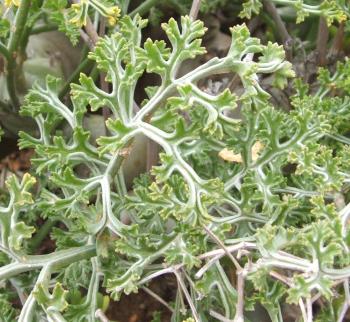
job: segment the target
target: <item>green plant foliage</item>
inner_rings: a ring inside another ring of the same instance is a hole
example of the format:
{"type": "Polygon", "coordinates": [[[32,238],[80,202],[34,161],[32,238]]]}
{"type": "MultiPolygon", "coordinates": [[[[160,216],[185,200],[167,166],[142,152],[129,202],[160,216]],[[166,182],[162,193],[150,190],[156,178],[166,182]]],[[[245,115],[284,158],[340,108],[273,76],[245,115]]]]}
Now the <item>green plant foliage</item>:
{"type": "MultiPolygon", "coordinates": [[[[299,23],[303,22],[308,16],[313,15],[319,15],[325,17],[329,26],[335,22],[342,22],[349,18],[349,7],[346,1],[340,0],[325,0],[321,1],[299,0],[271,0],[277,5],[282,7],[289,7],[293,8],[296,12],[296,22],[299,23]]],[[[262,7],[262,0],[246,0],[243,4],[243,9],[240,13],[240,17],[250,19],[253,14],[258,14],[262,7]]]]}
{"type": "MultiPolygon", "coordinates": [[[[8,199],[0,208],[1,256],[0,278],[6,286],[13,285],[20,298],[26,293],[26,299],[20,311],[11,306],[11,296],[0,296],[0,312],[10,321],[97,321],[96,310],[107,310],[109,299],[117,300],[138,290],[161,275],[174,274],[178,284],[172,309],[174,321],[210,321],[219,315],[225,320],[241,321],[248,320],[244,310],[254,310],[257,304],[264,306],[272,321],[281,321],[284,303],[298,304],[304,314],[313,296],[322,297],[323,309],[315,319],[340,314],[338,299],[346,304],[350,277],[349,234],[349,206],[339,207],[336,198],[340,193],[346,201],[350,179],[349,156],[349,122],[350,100],[348,91],[350,62],[339,63],[334,73],[323,68],[319,73],[318,88],[312,91],[300,80],[294,81],[295,94],[290,97],[290,111],[283,111],[273,104],[265,85],[280,90],[291,84],[294,73],[282,47],[270,42],[263,44],[251,35],[245,23],[230,29],[232,41],[228,53],[221,58],[215,57],[179,76],[181,63],[207,53],[201,42],[206,30],[203,22],[184,16],[177,21],[173,18],[161,25],[167,40],[142,39],[147,22],[138,15],[121,17],[117,32],[100,39],[89,57],[104,74],[110,90],[102,91],[91,76],[81,74],[79,84],[71,84],[71,105],[59,99],[60,81],[52,76],[47,77],[45,86],[35,85],[26,96],[20,113],[35,120],[38,133],[20,132],[19,148],[35,148],[31,174],[25,174],[22,179],[12,176],[7,179],[8,199]],[[160,146],[159,163],[135,179],[131,191],[127,191],[123,170],[126,158],[138,136],[143,136],[160,146]],[[216,94],[205,91],[200,81],[226,73],[233,73],[240,79],[241,89],[233,94],[228,88],[216,94]],[[109,111],[105,134],[92,141],[92,134],[84,121],[89,111],[100,112],[103,108],[109,111]],[[145,74],[154,74],[159,80],[158,85],[147,89],[148,99],[135,109],[135,100],[138,82],[145,74]],[[42,234],[55,242],[45,254],[38,254],[32,245],[42,234]],[[46,223],[51,223],[48,233],[44,231],[46,223]]],[[[110,2],[84,1],[75,7],[76,20],[83,24],[89,5],[111,16],[110,2]]],[[[325,1],[313,13],[329,15],[329,21],[340,20],[340,13],[328,14],[339,5],[338,1],[325,1]]],[[[260,1],[244,3],[244,16],[260,11],[260,1]]],[[[316,9],[298,0],[300,13],[316,9]]],[[[154,321],[160,321],[160,314],[154,314],[154,321]]]]}
{"type": "Polygon", "coordinates": [[[71,40],[73,44],[77,44],[80,36],[80,28],[87,24],[87,20],[92,11],[97,12],[107,19],[110,25],[115,25],[120,14],[120,10],[112,1],[106,0],[102,1],[92,0],[87,0],[79,1],[70,5],[69,5],[67,0],[49,0],[45,1],[43,9],[47,13],[50,20],[54,23],[58,25],[59,30],[67,34],[71,40]]]}

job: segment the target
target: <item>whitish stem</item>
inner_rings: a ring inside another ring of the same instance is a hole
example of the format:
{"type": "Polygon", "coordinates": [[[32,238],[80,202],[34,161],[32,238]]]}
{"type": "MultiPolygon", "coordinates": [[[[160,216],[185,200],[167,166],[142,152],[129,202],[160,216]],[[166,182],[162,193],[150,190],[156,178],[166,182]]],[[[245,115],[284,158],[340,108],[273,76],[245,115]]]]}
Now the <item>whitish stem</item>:
{"type": "Polygon", "coordinates": [[[43,267],[39,275],[33,290],[30,295],[27,299],[21,311],[21,313],[18,319],[18,322],[25,322],[32,321],[32,320],[34,316],[34,311],[37,304],[33,294],[33,292],[36,288],[36,286],[40,283],[44,283],[46,280],[47,284],[51,276],[51,265],[45,265],[47,266],[43,267]]]}
{"type": "Polygon", "coordinates": [[[201,1],[202,0],[193,0],[192,5],[189,16],[194,20],[196,20],[199,12],[201,1]]]}
{"type": "Polygon", "coordinates": [[[244,295],[245,275],[245,271],[243,270],[239,270],[241,271],[236,272],[237,276],[237,296],[236,313],[233,321],[236,322],[244,322],[244,295]]]}
{"type": "Polygon", "coordinates": [[[109,322],[109,320],[106,316],[101,309],[97,309],[99,310],[96,310],[95,315],[95,317],[99,319],[102,322],[109,322]]]}
{"type": "Polygon", "coordinates": [[[186,298],[187,301],[191,309],[193,317],[195,321],[196,322],[201,322],[200,316],[199,315],[193,302],[191,297],[183,280],[178,271],[174,270],[174,273],[177,279],[179,285],[186,298]]]}
{"type": "Polygon", "coordinates": [[[299,302],[299,306],[302,314],[303,320],[304,322],[308,322],[308,318],[306,308],[304,303],[302,299],[300,299],[299,302]]]}
{"type": "Polygon", "coordinates": [[[233,263],[235,266],[237,270],[241,270],[242,268],[239,263],[232,255],[232,254],[227,248],[224,244],[209,228],[205,226],[203,226],[204,229],[211,238],[224,250],[226,254],[233,263]]]}
{"type": "Polygon", "coordinates": [[[234,320],[229,319],[216,312],[212,310],[210,310],[209,313],[211,316],[218,320],[222,322],[234,322],[234,320]]]}
{"type": "Polygon", "coordinates": [[[349,308],[350,304],[350,300],[349,283],[349,279],[346,279],[343,283],[344,287],[345,299],[341,310],[338,318],[337,322],[342,322],[345,320],[345,316],[349,308]]]}
{"type": "Polygon", "coordinates": [[[309,299],[306,299],[307,317],[307,322],[312,322],[313,320],[313,316],[312,303],[311,298],[307,298],[309,299]]]}

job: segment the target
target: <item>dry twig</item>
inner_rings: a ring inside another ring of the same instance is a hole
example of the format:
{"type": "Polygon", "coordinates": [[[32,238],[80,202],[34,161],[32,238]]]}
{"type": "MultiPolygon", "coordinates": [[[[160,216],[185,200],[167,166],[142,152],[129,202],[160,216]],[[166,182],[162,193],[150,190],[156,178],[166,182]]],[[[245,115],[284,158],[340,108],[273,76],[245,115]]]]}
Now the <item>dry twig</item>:
{"type": "Polygon", "coordinates": [[[198,14],[199,12],[201,1],[202,0],[193,0],[192,5],[189,16],[194,20],[197,19],[198,14]]]}
{"type": "Polygon", "coordinates": [[[196,322],[201,322],[200,316],[199,315],[194,304],[190,295],[184,282],[182,278],[177,270],[174,270],[174,273],[177,279],[179,285],[186,298],[187,301],[191,309],[193,317],[196,322]]]}
{"type": "Polygon", "coordinates": [[[318,33],[317,41],[317,45],[316,49],[318,54],[318,65],[323,66],[327,65],[327,47],[329,35],[329,31],[326,20],[324,17],[320,17],[318,33]]]}
{"type": "Polygon", "coordinates": [[[165,301],[158,295],[148,288],[146,287],[142,287],[142,290],[151,296],[166,307],[171,313],[174,313],[174,309],[168,305],[169,304],[165,301]]]}
{"type": "Polygon", "coordinates": [[[267,12],[270,14],[274,21],[276,25],[275,31],[276,30],[277,31],[284,48],[286,52],[286,56],[287,60],[291,60],[292,58],[292,53],[293,41],[291,37],[288,32],[288,31],[275,6],[272,1],[268,0],[264,0],[263,2],[267,12]]]}

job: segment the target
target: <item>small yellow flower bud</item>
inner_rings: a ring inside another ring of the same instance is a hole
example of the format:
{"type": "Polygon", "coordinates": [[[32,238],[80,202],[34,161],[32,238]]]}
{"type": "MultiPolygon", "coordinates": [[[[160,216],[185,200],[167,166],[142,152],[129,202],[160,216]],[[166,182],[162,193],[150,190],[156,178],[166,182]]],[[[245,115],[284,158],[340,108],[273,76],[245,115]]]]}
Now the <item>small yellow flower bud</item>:
{"type": "Polygon", "coordinates": [[[120,15],[120,10],[119,8],[115,6],[116,7],[112,7],[108,10],[108,14],[107,17],[109,25],[111,26],[115,25],[120,15]]]}
{"type": "Polygon", "coordinates": [[[5,6],[8,7],[9,7],[13,5],[18,7],[20,4],[20,0],[5,0],[5,6]]]}

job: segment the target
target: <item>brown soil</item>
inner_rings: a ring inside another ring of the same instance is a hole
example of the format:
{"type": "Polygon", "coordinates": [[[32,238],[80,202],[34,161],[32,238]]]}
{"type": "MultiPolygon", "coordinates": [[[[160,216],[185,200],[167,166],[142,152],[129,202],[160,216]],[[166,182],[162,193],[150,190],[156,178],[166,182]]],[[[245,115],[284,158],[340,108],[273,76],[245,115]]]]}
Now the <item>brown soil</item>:
{"type": "Polygon", "coordinates": [[[7,169],[12,172],[23,171],[28,171],[31,165],[30,159],[32,156],[34,152],[32,149],[27,149],[25,150],[12,152],[12,153],[6,156],[2,159],[0,161],[0,171],[4,169],[7,169]]]}
{"type": "MultiPolygon", "coordinates": [[[[164,306],[144,291],[141,288],[137,294],[123,295],[122,296],[119,302],[111,302],[106,314],[110,320],[120,322],[151,322],[155,312],[161,312],[161,322],[170,322],[171,316],[171,312],[164,306]]],[[[166,277],[158,278],[156,281],[152,282],[149,288],[168,303],[175,300],[176,281],[169,276],[166,277]]]]}

